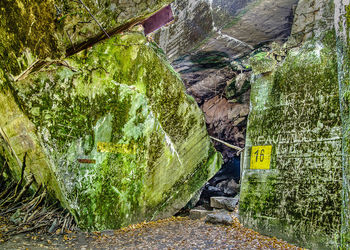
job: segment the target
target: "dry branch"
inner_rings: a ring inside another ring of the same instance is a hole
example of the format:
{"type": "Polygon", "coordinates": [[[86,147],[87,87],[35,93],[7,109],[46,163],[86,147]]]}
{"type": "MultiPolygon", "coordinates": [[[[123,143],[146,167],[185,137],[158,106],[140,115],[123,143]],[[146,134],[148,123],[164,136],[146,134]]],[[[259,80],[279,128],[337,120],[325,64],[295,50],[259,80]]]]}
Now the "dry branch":
{"type": "Polygon", "coordinates": [[[223,144],[228,147],[229,147],[238,151],[237,154],[238,156],[244,149],[245,148],[241,148],[237,146],[235,146],[219,139],[215,138],[211,136],[210,137],[210,138],[223,144]]]}
{"type": "Polygon", "coordinates": [[[29,177],[27,182],[25,186],[24,186],[19,194],[14,201],[14,203],[17,203],[21,199],[23,195],[29,188],[34,181],[34,178],[32,174],[29,177]]]}

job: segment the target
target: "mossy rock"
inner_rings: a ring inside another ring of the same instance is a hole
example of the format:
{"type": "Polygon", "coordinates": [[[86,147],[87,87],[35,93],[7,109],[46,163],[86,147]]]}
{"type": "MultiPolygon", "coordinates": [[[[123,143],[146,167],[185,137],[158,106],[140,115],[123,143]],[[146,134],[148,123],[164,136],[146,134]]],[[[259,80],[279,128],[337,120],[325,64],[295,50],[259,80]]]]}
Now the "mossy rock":
{"type": "MultiPolygon", "coordinates": [[[[138,33],[127,33],[113,38],[60,62],[53,63],[17,82],[7,82],[0,94],[3,100],[0,106],[0,115],[7,118],[0,123],[19,159],[27,152],[30,160],[26,174],[30,172],[39,177],[39,183],[44,183],[49,189],[72,213],[81,228],[95,230],[119,228],[128,224],[171,216],[183,207],[204,184],[221,167],[221,155],[214,150],[207,133],[203,115],[194,100],[186,95],[182,82],[169,65],[148,44],[144,36],[138,33]],[[27,150],[23,150],[22,145],[14,143],[19,136],[24,144],[28,144],[27,150]]],[[[14,172],[18,174],[19,167],[8,148],[3,148],[14,172]]]]}
{"type": "Polygon", "coordinates": [[[102,0],[98,1],[88,0],[81,1],[61,0],[47,0],[37,1],[15,0],[2,0],[0,3],[0,68],[6,72],[16,77],[20,75],[29,68],[38,60],[49,60],[62,59],[66,54],[70,55],[85,48],[90,47],[101,40],[127,29],[133,25],[145,19],[163,7],[171,3],[171,0],[137,1],[119,2],[115,0],[102,0]]]}
{"type": "Polygon", "coordinates": [[[258,75],[259,74],[268,73],[274,71],[275,67],[276,69],[277,62],[269,56],[267,52],[260,52],[249,59],[249,62],[252,67],[254,74],[258,75]]]}

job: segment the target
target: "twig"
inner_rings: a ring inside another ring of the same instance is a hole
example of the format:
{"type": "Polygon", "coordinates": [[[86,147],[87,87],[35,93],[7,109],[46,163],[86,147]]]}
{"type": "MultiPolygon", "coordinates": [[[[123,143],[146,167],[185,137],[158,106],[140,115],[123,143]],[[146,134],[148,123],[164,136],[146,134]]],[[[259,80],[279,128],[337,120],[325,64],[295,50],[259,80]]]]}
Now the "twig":
{"type": "Polygon", "coordinates": [[[31,216],[30,215],[26,221],[23,221],[23,223],[28,223],[35,219],[36,219],[42,214],[38,212],[41,210],[38,209],[34,211],[31,216]]]}
{"type": "Polygon", "coordinates": [[[2,168],[0,172],[0,176],[2,176],[4,171],[6,167],[7,161],[5,160],[2,168]]]}
{"type": "Polygon", "coordinates": [[[36,197],[36,196],[40,191],[42,187],[42,183],[41,182],[37,190],[34,194],[31,199],[35,199],[33,198],[36,197]]]}
{"type": "Polygon", "coordinates": [[[14,195],[12,190],[15,185],[14,183],[11,183],[5,191],[0,195],[1,196],[0,200],[3,196],[3,198],[0,203],[0,208],[2,208],[6,205],[7,205],[8,202],[16,196],[14,195]]]}
{"type": "Polygon", "coordinates": [[[7,195],[9,191],[13,189],[13,187],[15,184],[16,183],[12,181],[7,187],[0,195],[0,199],[1,199],[7,195]]]}
{"type": "Polygon", "coordinates": [[[0,212],[0,216],[2,216],[6,214],[16,210],[22,206],[23,205],[18,205],[20,206],[16,206],[9,209],[8,210],[1,213],[0,212]]]}
{"type": "Polygon", "coordinates": [[[60,209],[61,208],[57,208],[53,210],[54,211],[49,212],[38,221],[39,222],[43,221],[45,218],[49,216],[54,214],[56,211],[60,209]]]}
{"type": "Polygon", "coordinates": [[[64,232],[64,230],[66,226],[67,221],[69,214],[70,213],[67,213],[64,219],[63,225],[61,231],[63,234],[64,232]]]}
{"type": "Polygon", "coordinates": [[[39,228],[44,227],[50,225],[47,223],[43,224],[37,226],[34,226],[34,227],[23,230],[8,234],[8,236],[18,235],[19,234],[29,232],[39,228]]]}
{"type": "MultiPolygon", "coordinates": [[[[22,209],[23,210],[31,209],[29,208],[32,207],[37,201],[38,200],[40,199],[40,196],[34,197],[36,196],[34,196],[31,201],[26,204],[25,205],[22,209]]],[[[31,210],[28,210],[29,213],[31,210]]]]}
{"type": "Polygon", "coordinates": [[[21,176],[19,181],[16,186],[14,196],[17,194],[18,188],[21,184],[23,180],[24,176],[24,171],[26,166],[26,162],[27,152],[25,152],[23,159],[22,165],[21,176]]]}
{"type": "Polygon", "coordinates": [[[6,164],[8,167],[7,162],[5,159],[3,166],[0,170],[0,185],[1,187],[4,181],[5,183],[3,175],[4,171],[5,173],[6,164]]]}
{"type": "Polygon", "coordinates": [[[37,199],[36,203],[34,203],[34,204],[28,211],[28,213],[32,211],[34,209],[41,203],[43,199],[46,195],[46,190],[44,190],[42,194],[36,198],[34,199],[37,199]]]}
{"type": "Polygon", "coordinates": [[[72,229],[70,228],[74,225],[72,225],[74,217],[73,219],[73,216],[69,216],[70,218],[69,222],[67,226],[67,229],[70,230],[72,229]]]}
{"type": "Polygon", "coordinates": [[[104,33],[105,33],[108,38],[110,38],[109,34],[108,34],[102,26],[93,15],[90,11],[88,7],[84,4],[82,0],[79,0],[79,1],[83,6],[89,13],[91,16],[99,26],[104,33]]]}
{"type": "Polygon", "coordinates": [[[210,137],[210,138],[223,144],[226,146],[236,150],[238,150],[238,152],[240,152],[244,150],[244,148],[239,148],[241,147],[235,146],[233,145],[223,141],[219,139],[215,138],[211,136],[210,137]]]}
{"type": "Polygon", "coordinates": [[[34,179],[33,175],[31,174],[29,177],[28,181],[25,186],[24,186],[19,194],[14,201],[14,203],[17,203],[22,197],[24,193],[28,190],[32,183],[33,183],[34,179]]]}
{"type": "Polygon", "coordinates": [[[38,212],[40,210],[36,210],[31,214],[33,215],[29,216],[27,220],[23,220],[23,223],[29,223],[32,219],[33,221],[33,219],[38,212]]]}

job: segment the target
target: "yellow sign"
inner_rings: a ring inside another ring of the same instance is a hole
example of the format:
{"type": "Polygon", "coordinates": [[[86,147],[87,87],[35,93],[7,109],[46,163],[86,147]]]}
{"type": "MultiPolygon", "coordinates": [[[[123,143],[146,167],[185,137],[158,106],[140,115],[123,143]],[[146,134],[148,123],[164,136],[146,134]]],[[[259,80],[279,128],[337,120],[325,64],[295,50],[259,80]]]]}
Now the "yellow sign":
{"type": "Polygon", "coordinates": [[[122,144],[113,143],[107,142],[98,142],[97,145],[97,151],[100,152],[104,152],[113,153],[118,154],[116,153],[127,154],[136,154],[136,145],[122,144]]]}
{"type": "Polygon", "coordinates": [[[272,146],[270,145],[266,145],[268,146],[254,146],[252,147],[251,156],[250,169],[261,169],[265,170],[270,169],[271,156],[272,146]]]}

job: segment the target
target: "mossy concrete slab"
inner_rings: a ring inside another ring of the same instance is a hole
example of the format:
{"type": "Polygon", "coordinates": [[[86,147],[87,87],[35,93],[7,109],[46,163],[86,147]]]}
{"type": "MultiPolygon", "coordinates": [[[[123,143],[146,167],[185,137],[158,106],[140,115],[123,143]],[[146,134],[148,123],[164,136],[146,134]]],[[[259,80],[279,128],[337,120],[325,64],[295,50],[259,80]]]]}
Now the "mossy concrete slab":
{"type": "Polygon", "coordinates": [[[344,249],[350,249],[350,201],[349,197],[350,193],[350,187],[349,183],[350,177],[350,123],[350,41],[349,37],[350,25],[350,0],[335,0],[335,24],[337,35],[338,73],[339,71],[338,77],[340,89],[340,96],[341,112],[343,135],[342,159],[343,161],[343,190],[342,197],[343,201],[342,206],[342,219],[341,242],[344,249]]]}
{"type": "Polygon", "coordinates": [[[322,40],[306,42],[302,48],[291,50],[282,65],[276,67],[271,71],[267,64],[272,62],[267,61],[262,65],[270,70],[256,70],[261,75],[254,75],[251,92],[251,112],[249,116],[240,199],[240,218],[244,225],[256,229],[265,234],[276,236],[305,247],[319,249],[336,247],[339,239],[341,218],[342,164],[341,150],[342,142],[342,134],[340,114],[337,60],[335,49],[335,31],[326,31],[322,40]],[[254,157],[256,152],[252,152],[252,147],[272,145],[269,169],[251,169],[251,161],[260,160],[267,156],[254,157]]]}

